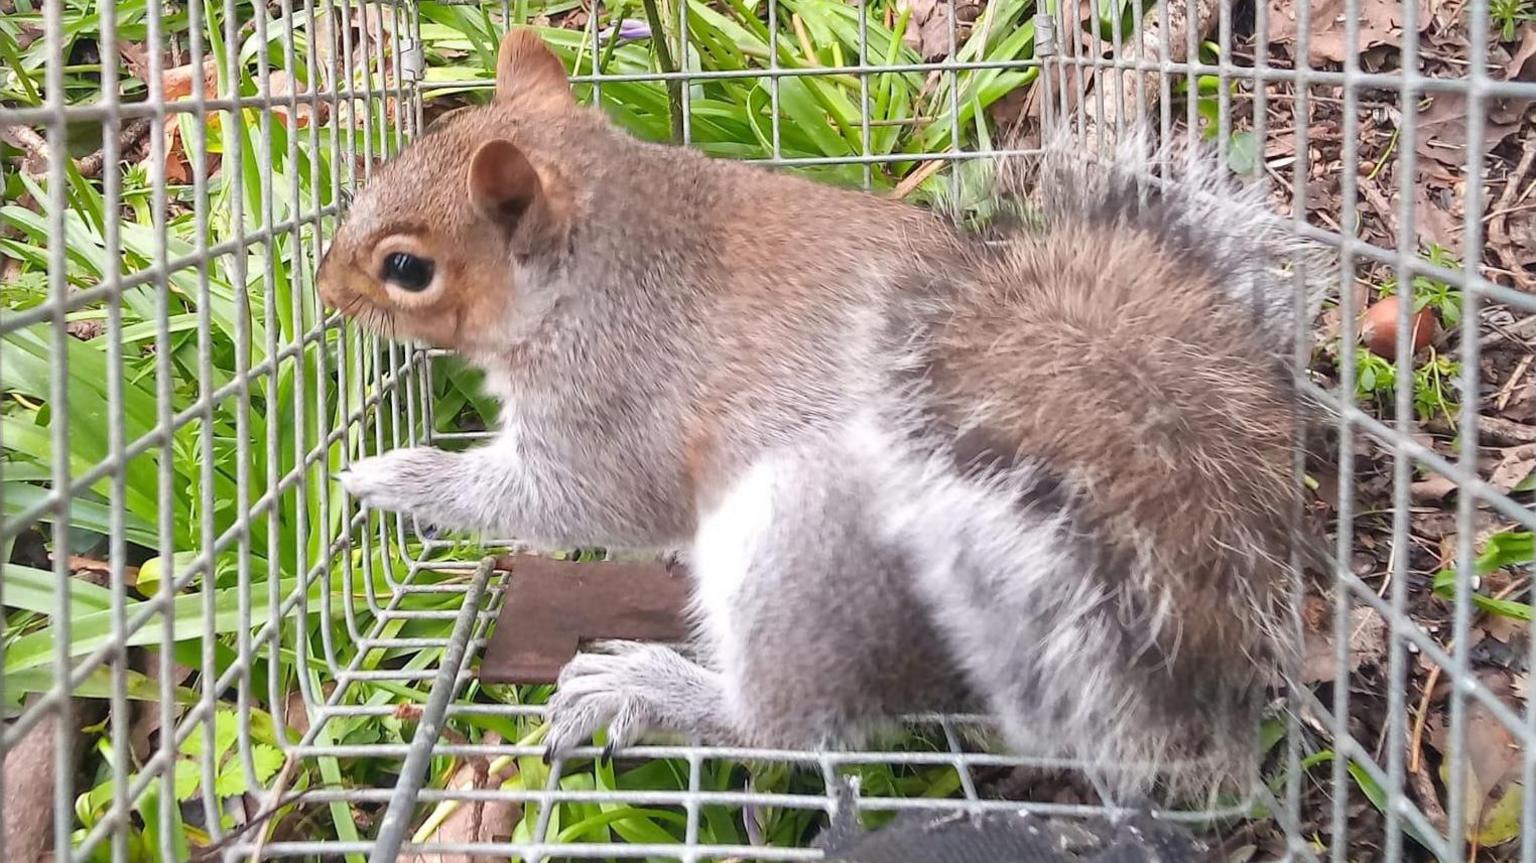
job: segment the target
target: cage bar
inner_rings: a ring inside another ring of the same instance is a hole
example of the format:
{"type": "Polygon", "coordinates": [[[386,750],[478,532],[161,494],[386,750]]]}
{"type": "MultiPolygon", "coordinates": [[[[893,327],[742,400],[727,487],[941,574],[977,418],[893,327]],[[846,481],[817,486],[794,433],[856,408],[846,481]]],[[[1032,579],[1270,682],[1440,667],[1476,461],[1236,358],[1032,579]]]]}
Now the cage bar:
{"type": "MultiPolygon", "coordinates": [[[[483,99],[493,83],[478,51],[512,22],[538,20],[566,32],[573,82],[591,103],[619,112],[641,87],[669,112],[677,89],[677,143],[784,170],[831,171],[876,194],[960,194],[967,171],[994,157],[1031,154],[1044,133],[1070,130],[1088,158],[1143,121],[1164,140],[1205,138],[1231,170],[1256,175],[1289,210],[1292,230],[1337,252],[1335,364],[1297,380],[1301,400],[1321,414],[1335,463],[1319,473],[1297,449],[1295,478],[1328,514],[1327,539],[1296,554],[1323,585],[1293,584],[1292,625],[1303,638],[1326,638],[1324,687],[1289,686],[1277,704],[1265,783],[1237,799],[1159,808],[1159,815],[1221,837],[1262,821],[1275,859],[1468,858],[1476,728],[1497,727],[1517,753],[1522,787],[1536,783],[1536,709],[1483,677],[1476,645],[1494,608],[1529,607],[1530,560],[1500,566],[1501,595],[1485,588],[1486,524],[1536,531],[1530,492],[1501,487],[1489,474],[1488,388],[1536,389],[1530,361],[1506,383],[1483,378],[1496,333],[1509,346],[1514,319],[1536,315],[1529,274],[1503,272],[1485,257],[1495,187],[1514,171],[1507,153],[1464,147],[1459,258],[1425,257],[1419,223],[1425,99],[1464,100],[1463,141],[1483,142],[1496,104],[1536,98],[1536,81],[1496,76],[1496,9],[1486,0],[1465,3],[1466,58],[1450,73],[1420,41],[1420,5],[1400,2],[1395,64],[1366,56],[1365,2],[988,2],[967,22],[957,0],[909,5],[939,19],[940,60],[891,42],[897,1],[838,4],[850,37],[816,56],[805,0],[659,1],[658,32],[676,68],[665,69],[618,28],[642,3],[235,0],[123,7],[46,0],[8,5],[0,49],[32,23],[41,48],[0,69],[0,89],[22,72],[37,97],[0,100],[4,141],[32,141],[43,170],[0,179],[27,194],[0,209],[0,259],[42,279],[36,303],[7,303],[0,317],[0,423],[4,631],[0,641],[0,789],[30,780],[10,762],[36,740],[51,739],[48,831],[55,861],[187,860],[190,840],[221,859],[394,859],[415,854],[472,854],[521,859],[817,860],[822,852],[772,834],[773,825],[800,825],[797,841],[849,804],[866,824],[899,812],[1015,811],[1088,823],[1128,814],[1091,792],[1070,803],[1004,788],[1005,772],[1083,774],[1070,760],[1002,754],[983,746],[984,716],[911,716],[912,738],[863,751],[799,751],[645,744],[616,753],[624,768],[602,767],[597,744],[541,767],[542,691],[490,688],[474,672],[509,585],[490,555],[522,548],[517,537],[440,537],[408,518],[362,510],[331,478],[358,457],[414,444],[472,446],[490,433],[469,425],[462,376],[445,352],[365,336],[317,304],[312,275],[350,198],[446,104],[483,99]],[[1404,301],[1394,323],[1399,356],[1411,349],[1416,307],[1443,287],[1459,298],[1445,383],[1460,404],[1425,417],[1412,363],[1394,364],[1389,397],[1359,389],[1371,357],[1355,353],[1362,299],[1389,278],[1404,301]],[[1442,566],[1426,572],[1415,520],[1418,476],[1455,484],[1453,548],[1442,566]],[[846,86],[845,152],[813,152],[794,113],[812,85],[846,86]],[[429,828],[476,804],[518,807],[514,835],[461,842],[429,828]],[[732,66],[710,36],[723,8],[764,32],[765,49],[732,66]],[[727,141],[720,132],[720,93],[751,91],[753,139],[727,141]],[[1356,688],[1361,621],[1384,627],[1377,676],[1356,688]],[[88,30],[98,42],[99,79],[80,85],[72,52],[88,30]],[[100,136],[100,180],[77,178],[81,129],[100,136]],[[1022,110],[1001,119],[996,81],[1027,75],[1022,110]],[[1313,51],[1342,9],[1343,62],[1315,62],[1313,51]],[[919,89],[910,118],[878,115],[896,86],[919,89]],[[1431,777],[1422,755],[1428,734],[1443,733],[1444,775],[1431,777]],[[471,788],[444,781],[470,763],[501,774],[471,788]],[[1387,564],[1361,572],[1356,559],[1367,539],[1390,549],[1387,564]],[[1440,733],[1423,730],[1437,680],[1448,706],[1440,733]],[[906,150],[886,145],[891,128],[912,139],[931,131],[942,144],[906,150]],[[1380,211],[1371,183],[1389,169],[1397,198],[1380,211]],[[1382,463],[1389,480],[1375,510],[1363,502],[1382,463]],[[76,559],[105,558],[98,582],[83,579],[76,559]],[[1321,623],[1307,617],[1310,590],[1330,601],[1321,623]],[[1383,701],[1381,728],[1361,726],[1359,712],[1383,701]],[[1386,121],[1394,133],[1385,153],[1366,134],[1386,121]],[[1270,41],[1281,26],[1296,31],[1285,52],[1270,41]],[[998,47],[1028,29],[1029,50],[998,47]],[[1426,627],[1424,602],[1448,611],[1426,627]]],[[[1485,858],[1536,863],[1536,798],[1520,803],[1521,831],[1485,858]]],[[[1510,664],[1523,677],[1536,653],[1536,629],[1510,664]]],[[[1,844],[20,816],[0,808],[1,844]]],[[[1311,361],[1311,333],[1295,349],[1311,361]]]]}

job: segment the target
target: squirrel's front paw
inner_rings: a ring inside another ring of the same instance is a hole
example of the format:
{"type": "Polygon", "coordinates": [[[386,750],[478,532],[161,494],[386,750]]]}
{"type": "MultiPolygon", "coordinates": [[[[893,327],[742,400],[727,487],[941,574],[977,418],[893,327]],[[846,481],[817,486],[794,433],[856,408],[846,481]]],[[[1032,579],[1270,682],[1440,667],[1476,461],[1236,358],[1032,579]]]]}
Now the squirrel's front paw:
{"type": "Polygon", "coordinates": [[[448,454],[436,449],[422,447],[395,450],[355,461],[337,476],[347,494],[368,507],[395,512],[410,513],[415,509],[418,501],[432,499],[431,484],[442,479],[442,465],[438,464],[440,457],[448,454]]]}
{"type": "Polygon", "coordinates": [[[396,487],[394,480],[395,471],[390,462],[391,452],[380,456],[366,458],[353,462],[349,468],[336,475],[347,494],[365,506],[388,510],[399,510],[401,502],[392,492],[396,487]]]}

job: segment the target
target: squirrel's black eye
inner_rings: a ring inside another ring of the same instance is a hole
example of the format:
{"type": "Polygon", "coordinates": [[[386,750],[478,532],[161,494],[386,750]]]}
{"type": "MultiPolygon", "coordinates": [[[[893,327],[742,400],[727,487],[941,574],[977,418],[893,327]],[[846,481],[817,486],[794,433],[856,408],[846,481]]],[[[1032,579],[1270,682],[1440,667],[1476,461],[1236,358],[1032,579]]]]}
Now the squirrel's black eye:
{"type": "Polygon", "coordinates": [[[394,284],[403,290],[418,292],[426,289],[431,284],[433,273],[433,265],[430,260],[403,252],[398,252],[388,256],[384,262],[381,276],[383,280],[394,284]]]}

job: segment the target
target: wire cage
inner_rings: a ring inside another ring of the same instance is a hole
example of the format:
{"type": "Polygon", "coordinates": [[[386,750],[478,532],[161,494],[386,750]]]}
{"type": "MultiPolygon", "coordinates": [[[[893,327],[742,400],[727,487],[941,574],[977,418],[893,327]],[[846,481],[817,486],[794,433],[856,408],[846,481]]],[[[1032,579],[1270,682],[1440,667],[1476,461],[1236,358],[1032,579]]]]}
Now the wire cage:
{"type": "Polygon", "coordinates": [[[349,502],[331,477],[353,458],[406,444],[471,444],[495,419],[470,370],[436,351],[364,337],[316,303],[312,274],[350,194],[442,110],[486,97],[497,37],[508,22],[533,21],[568,64],[579,98],[597,103],[633,132],[920,201],[963,182],[1005,121],[1038,135],[1066,125],[1090,152],[1143,118],[1163,137],[1205,137],[1233,170],[1269,184],[1296,231],[1337,249],[1344,274],[1319,331],[1296,349],[1311,365],[1300,386],[1333,420],[1325,468],[1295,460],[1321,535],[1312,582],[1295,587],[1295,625],[1308,644],[1301,679],[1278,694],[1265,736],[1265,781],[1246,797],[1160,811],[1202,833],[1230,859],[1536,859],[1536,761],[1527,749],[1536,722],[1526,703],[1534,424],[1506,411],[1535,401],[1530,136],[1517,131],[1536,92],[1530,7],[1495,2],[1157,0],[1153,2],[739,0],[642,3],[458,3],[403,0],[210,0],[199,4],[0,0],[3,316],[0,320],[0,495],[3,499],[4,860],[406,859],[814,860],[808,840],[834,814],[878,824],[895,812],[1004,810],[1088,821],[1115,814],[1062,763],[985,752],[966,733],[981,717],[914,717],[912,737],[875,752],[759,751],[644,745],[601,761],[596,747],[547,766],[537,741],[545,689],[484,685],[475,668],[507,587],[490,556],[517,538],[444,537],[349,502]],[[1420,307],[1439,324],[1427,361],[1390,363],[1418,333],[1420,307]],[[1374,323],[1359,314],[1387,293],[1415,299],[1374,323]],[[1428,32],[1461,34],[1456,48],[1419,44],[1428,32]],[[1356,347],[1368,326],[1383,332],[1387,350],[1356,347]]]}

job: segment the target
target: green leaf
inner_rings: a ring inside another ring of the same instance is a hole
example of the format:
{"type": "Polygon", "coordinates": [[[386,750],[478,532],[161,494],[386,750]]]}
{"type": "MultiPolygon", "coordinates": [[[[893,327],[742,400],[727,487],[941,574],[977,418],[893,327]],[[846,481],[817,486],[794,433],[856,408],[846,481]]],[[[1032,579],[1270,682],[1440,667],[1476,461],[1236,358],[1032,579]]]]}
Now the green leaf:
{"type": "MultiPolygon", "coordinates": [[[[1367,798],[1378,811],[1386,812],[1389,804],[1388,796],[1384,790],[1359,763],[1351,760],[1347,766],[1347,771],[1367,798]]],[[[1403,829],[1425,848],[1433,847],[1423,834],[1411,822],[1403,821],[1403,829]]]]}
{"type": "MultiPolygon", "coordinates": [[[[152,596],[158,593],[166,570],[166,555],[158,555],[145,561],[140,567],[136,583],[139,592],[146,596],[152,596]]],[[[170,555],[172,573],[179,573],[189,566],[200,554],[196,551],[186,551],[170,555]]]]}
{"type": "Polygon", "coordinates": [[[178,758],[175,764],[174,776],[175,792],[178,801],[186,802],[197,796],[201,788],[202,776],[200,765],[195,761],[185,758],[178,758]]]}
{"type": "Polygon", "coordinates": [[[215,716],[215,745],[221,758],[228,753],[235,745],[240,735],[241,721],[233,710],[219,710],[215,716]]]}
{"type": "MultiPolygon", "coordinates": [[[[204,619],[202,615],[203,596],[196,594],[181,595],[173,599],[171,637],[173,641],[200,639],[215,634],[235,631],[243,624],[257,626],[269,615],[267,590],[259,583],[251,591],[249,618],[242,618],[239,613],[240,594],[237,589],[216,590],[214,619],[204,619]]],[[[78,616],[71,625],[69,652],[71,657],[80,658],[119,640],[126,646],[159,645],[165,625],[163,615],[154,615],[135,631],[120,635],[115,634],[111,612],[96,612],[78,616]]],[[[55,631],[49,629],[26,635],[13,641],[5,656],[5,673],[37,668],[53,660],[55,631]]],[[[126,613],[131,622],[152,600],[127,604],[126,613]]],[[[285,579],[279,595],[286,597],[291,593],[296,581],[285,579]]],[[[316,616],[320,609],[317,597],[311,597],[309,613],[316,616]]]]}
{"type": "MultiPolygon", "coordinates": [[[[1471,599],[1475,606],[1486,612],[1516,619],[1530,621],[1533,617],[1533,607],[1526,603],[1497,599],[1473,591],[1471,599]]],[[[1437,572],[1433,582],[1434,593],[1441,599],[1450,600],[1454,599],[1457,574],[1455,569],[1447,569],[1437,572]]]]}
{"type": "MultiPolygon", "coordinates": [[[[178,806],[173,801],[168,803],[161,798],[162,785],[158,782],[151,782],[139,804],[145,827],[146,840],[158,859],[178,863],[190,860],[190,848],[178,806]],[[169,835],[161,835],[160,830],[160,811],[162,806],[168,806],[171,827],[169,835]]],[[[179,782],[181,772],[178,768],[177,777],[179,782]]]]}
{"type": "Polygon", "coordinates": [[[1474,594],[1473,598],[1474,604],[1484,611],[1506,617],[1527,621],[1533,620],[1533,607],[1529,604],[1521,602],[1485,597],[1479,594],[1474,594]]]}
{"type": "Polygon", "coordinates": [[[1379,810],[1385,812],[1388,802],[1386,793],[1364,768],[1352,760],[1347,766],[1348,772],[1372,804],[1379,810]]]}
{"type": "Polygon", "coordinates": [[[667,822],[686,827],[687,819],[681,813],[627,806],[617,806],[571,824],[560,831],[556,843],[566,844],[581,841],[604,841],[607,835],[590,836],[594,831],[611,826],[627,839],[626,834],[643,838],[629,841],[648,841],[660,844],[674,844],[678,841],[676,837],[661,827],[657,822],[667,822]]]}
{"type": "MultiPolygon", "coordinates": [[[[43,614],[53,614],[56,610],[58,583],[54,573],[13,564],[2,564],[0,568],[0,578],[4,582],[3,597],[5,607],[22,609],[43,614]]],[[[67,582],[71,609],[75,614],[84,611],[104,611],[111,607],[111,591],[78,578],[69,578],[67,582]]]]}
{"type": "MultiPolygon", "coordinates": [[[[1486,575],[1503,568],[1530,565],[1536,555],[1536,544],[1531,531],[1506,531],[1490,537],[1485,543],[1483,552],[1474,563],[1476,575],[1486,575]]],[[[1533,619],[1533,607],[1526,603],[1496,599],[1474,592],[1471,597],[1475,605],[1486,612],[1527,621],[1533,619]]],[[[1436,572],[1433,582],[1433,590],[1441,599],[1454,599],[1458,571],[1453,567],[1436,572]]]]}
{"type": "Polygon", "coordinates": [[[1505,844],[1521,837],[1523,802],[1523,786],[1516,782],[1510,782],[1496,800],[1484,806],[1475,831],[1475,837],[1479,845],[1489,848],[1505,844]]]}
{"type": "Polygon", "coordinates": [[[1234,173],[1245,176],[1257,173],[1260,166],[1260,150],[1254,134],[1250,130],[1233,133],[1229,141],[1228,162],[1231,169],[1234,173]]]}
{"type": "MultiPolygon", "coordinates": [[[[104,699],[112,697],[114,689],[113,673],[121,674],[124,694],[130,700],[152,702],[163,700],[159,681],[130,670],[112,669],[105,666],[98,668],[73,688],[76,697],[104,699]]],[[[0,685],[8,698],[13,699],[23,695],[50,691],[57,682],[51,670],[47,668],[34,668],[28,670],[4,673],[0,685]]],[[[190,705],[200,700],[201,694],[187,687],[176,687],[172,695],[177,704],[190,705]]]]}
{"type": "Polygon", "coordinates": [[[282,751],[273,746],[265,744],[256,744],[252,749],[252,759],[257,775],[257,779],[264,785],[268,784],[287,760],[282,751]]]}
{"type": "Polygon", "coordinates": [[[1502,568],[1527,565],[1536,560],[1536,535],[1529,531],[1509,531],[1492,535],[1486,542],[1483,553],[1478,560],[1478,569],[1480,573],[1487,573],[1502,568]]]}
{"type": "MultiPolygon", "coordinates": [[[[85,498],[74,498],[69,504],[69,522],[72,526],[105,536],[111,533],[110,511],[107,506],[85,498]]],[[[12,515],[36,505],[48,495],[47,489],[31,484],[5,482],[3,489],[5,513],[12,515]]],[[[150,547],[158,545],[158,533],[154,527],[130,511],[124,513],[125,521],[124,526],[126,538],[131,542],[150,547]]],[[[47,525],[53,522],[53,509],[44,510],[39,520],[47,525]]]]}
{"type": "Polygon", "coordinates": [[[223,799],[243,795],[250,790],[244,769],[237,764],[229,764],[222,769],[215,775],[214,792],[216,798],[223,799]]]}

